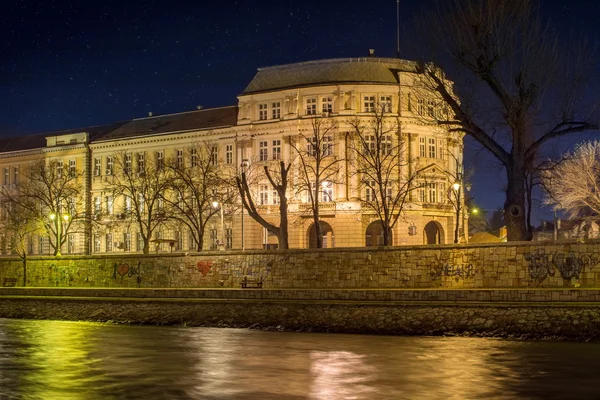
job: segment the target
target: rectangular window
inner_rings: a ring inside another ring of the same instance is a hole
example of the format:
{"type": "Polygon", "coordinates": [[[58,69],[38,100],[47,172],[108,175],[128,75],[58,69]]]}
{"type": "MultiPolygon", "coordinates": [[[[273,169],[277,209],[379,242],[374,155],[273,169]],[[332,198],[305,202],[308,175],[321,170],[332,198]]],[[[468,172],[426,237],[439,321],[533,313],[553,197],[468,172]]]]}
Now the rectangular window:
{"type": "Polygon", "coordinates": [[[375,181],[369,181],[366,183],[365,194],[365,199],[367,202],[371,202],[375,200],[376,196],[375,189],[375,181]]]}
{"type": "Polygon", "coordinates": [[[306,101],[306,115],[316,115],[317,103],[317,99],[315,98],[307,98],[306,101]]]}
{"type": "Polygon", "coordinates": [[[113,197],[111,196],[107,196],[106,199],[106,206],[107,214],[111,215],[114,214],[114,204],[113,197]]]}
{"type": "Polygon", "coordinates": [[[74,246],[75,244],[74,239],[74,235],[72,234],[68,234],[67,237],[67,253],[70,254],[74,253],[74,246]]]}
{"type": "Polygon", "coordinates": [[[94,176],[100,176],[101,174],[101,158],[97,157],[99,158],[94,158],[94,176]]]}
{"type": "Polygon", "coordinates": [[[177,150],[176,151],[176,167],[179,168],[183,168],[184,164],[183,154],[183,150],[179,149],[177,150]]]}
{"type": "Polygon", "coordinates": [[[272,115],[272,119],[280,119],[281,115],[281,103],[279,102],[272,102],[271,105],[272,115]]]}
{"type": "Polygon", "coordinates": [[[196,240],[192,231],[190,229],[188,232],[188,250],[194,251],[197,250],[196,240]]]}
{"type": "Polygon", "coordinates": [[[155,234],[155,238],[158,239],[156,243],[156,247],[157,251],[162,251],[163,249],[163,244],[161,240],[163,239],[163,234],[161,231],[157,231],[155,234]]]}
{"type": "Polygon", "coordinates": [[[106,159],[106,175],[113,175],[114,161],[112,156],[107,156],[106,159]]]}
{"type": "Polygon", "coordinates": [[[390,155],[392,152],[393,145],[392,140],[392,136],[390,135],[383,135],[381,139],[381,151],[383,155],[390,155]]]}
{"type": "Polygon", "coordinates": [[[132,208],[132,201],[131,197],[127,196],[125,196],[124,199],[124,212],[129,213],[131,212],[132,208]]]}
{"type": "Polygon", "coordinates": [[[363,111],[366,112],[374,112],[375,110],[375,96],[364,96],[363,99],[363,111]]]}
{"type": "MultiPolygon", "coordinates": [[[[62,178],[63,175],[64,165],[63,161],[58,161],[57,164],[57,176],[58,178],[62,178]]],[[[7,174],[8,169],[5,169],[5,177],[7,174]]],[[[5,185],[6,184],[8,184],[8,179],[7,177],[5,185]]]]}
{"type": "Polygon", "coordinates": [[[137,154],[137,159],[138,171],[141,175],[142,174],[145,172],[145,153],[142,152],[137,154]]]}
{"type": "Polygon", "coordinates": [[[38,254],[44,254],[45,250],[45,238],[42,236],[38,236],[38,254]]]}
{"type": "Polygon", "coordinates": [[[226,164],[231,165],[233,164],[233,146],[232,144],[228,144],[227,146],[226,144],[226,164]]]}
{"type": "Polygon", "coordinates": [[[4,168],[3,184],[6,185],[10,184],[9,183],[9,168],[4,168]]]}
{"type": "Polygon", "coordinates": [[[128,153],[124,155],[124,173],[126,174],[130,174],[132,170],[132,158],[130,153],[128,153]]]}
{"type": "Polygon", "coordinates": [[[376,139],[375,135],[365,135],[364,140],[364,150],[365,154],[374,155],[375,155],[376,151],[376,139]]]}
{"type": "Polygon", "coordinates": [[[144,213],[145,211],[145,198],[143,194],[144,193],[138,193],[138,207],[139,213],[144,213]]]}
{"type": "Polygon", "coordinates": [[[418,99],[417,108],[417,113],[420,115],[424,115],[424,100],[422,99],[418,99]]]}
{"type": "Polygon", "coordinates": [[[429,138],[428,141],[428,154],[429,158],[436,158],[437,154],[436,139],[434,138],[429,138]]]}
{"type": "Polygon", "coordinates": [[[280,203],[280,198],[279,193],[275,190],[273,190],[272,193],[272,204],[279,205],[280,203]]]}
{"type": "Polygon", "coordinates": [[[73,178],[76,176],[76,160],[69,160],[69,175],[72,179],[73,178]]]}
{"type": "Polygon", "coordinates": [[[226,228],[225,233],[225,243],[226,249],[232,249],[233,238],[232,229],[230,228],[226,228]]]}
{"type": "Polygon", "coordinates": [[[392,96],[384,95],[386,96],[380,96],[380,105],[383,113],[391,113],[392,111],[392,96]]]}
{"type": "Polygon", "coordinates": [[[333,98],[331,97],[323,97],[321,100],[322,108],[322,112],[325,114],[329,114],[333,112],[333,98]]]}
{"type": "Polygon", "coordinates": [[[210,149],[210,164],[214,166],[215,165],[217,165],[218,161],[218,147],[216,146],[212,146],[210,149]]]}
{"type": "Polygon", "coordinates": [[[198,156],[197,149],[195,148],[191,148],[190,151],[191,167],[196,167],[198,164],[198,156]]]}
{"type": "Polygon", "coordinates": [[[322,139],[321,148],[322,146],[322,156],[324,157],[333,155],[333,137],[331,136],[324,136],[322,139]]]}
{"type": "Polygon", "coordinates": [[[433,100],[429,100],[428,102],[427,100],[427,114],[428,116],[433,118],[435,115],[435,103],[433,100]]]}
{"type": "Polygon", "coordinates": [[[259,116],[259,120],[265,120],[267,119],[268,107],[267,103],[260,103],[259,105],[258,103],[259,116]]]}
{"type": "Polygon", "coordinates": [[[321,201],[324,202],[332,202],[333,200],[333,184],[332,182],[324,181],[326,182],[322,182],[322,197],[321,201]]]}
{"type": "Polygon", "coordinates": [[[419,156],[422,157],[426,157],[426,140],[424,137],[420,137],[419,140],[419,156]]]}
{"type": "Polygon", "coordinates": [[[105,244],[106,252],[112,252],[113,250],[113,246],[112,233],[107,233],[105,237],[105,244]]]}
{"type": "Polygon", "coordinates": [[[157,170],[161,170],[164,169],[164,152],[162,151],[157,151],[156,154],[156,162],[157,170]]]}
{"type": "Polygon", "coordinates": [[[123,236],[123,241],[124,251],[131,251],[131,233],[124,233],[123,236]]]}
{"type": "Polygon", "coordinates": [[[437,192],[436,183],[429,183],[428,186],[428,201],[431,203],[436,203],[437,201],[437,192]]]}
{"type": "Polygon", "coordinates": [[[217,229],[213,228],[214,229],[210,229],[210,248],[211,250],[215,250],[218,249],[218,233],[217,229]]]}
{"type": "Polygon", "coordinates": [[[259,142],[259,161],[267,161],[268,159],[268,150],[267,145],[268,147],[268,142],[266,141],[263,141],[259,142]]]}
{"type": "Polygon", "coordinates": [[[141,252],[143,251],[144,243],[143,238],[141,232],[137,232],[136,235],[136,251],[141,252]]]}
{"type": "Polygon", "coordinates": [[[183,249],[183,236],[181,232],[179,231],[175,231],[174,233],[175,249],[173,250],[178,251],[184,250],[183,249]]]}
{"type": "Polygon", "coordinates": [[[260,185],[259,188],[259,204],[262,205],[266,205],[269,203],[268,198],[268,189],[267,185],[260,185]]]}
{"type": "Polygon", "coordinates": [[[101,214],[101,198],[99,197],[94,197],[94,215],[99,216],[97,215],[101,214]]]}
{"type": "Polygon", "coordinates": [[[13,184],[15,184],[15,185],[19,183],[19,169],[18,167],[14,167],[13,170],[13,184]]]}
{"type": "Polygon", "coordinates": [[[272,159],[275,160],[280,160],[281,158],[281,140],[273,140],[272,143],[272,155],[273,155],[272,159]]]}
{"type": "Polygon", "coordinates": [[[94,250],[93,248],[94,253],[99,253],[101,250],[101,239],[99,234],[94,234],[94,250]]]}

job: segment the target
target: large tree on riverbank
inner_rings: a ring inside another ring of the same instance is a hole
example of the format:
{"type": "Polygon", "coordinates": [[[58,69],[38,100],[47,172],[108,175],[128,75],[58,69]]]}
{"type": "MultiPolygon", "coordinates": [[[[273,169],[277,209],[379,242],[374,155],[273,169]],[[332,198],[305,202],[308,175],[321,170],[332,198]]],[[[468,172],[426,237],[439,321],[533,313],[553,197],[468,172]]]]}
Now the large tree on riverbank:
{"type": "Polygon", "coordinates": [[[492,154],[504,166],[507,181],[504,214],[509,240],[524,240],[528,237],[526,197],[527,191],[527,176],[534,171],[536,159],[550,140],[574,133],[598,129],[596,110],[590,103],[594,98],[588,80],[594,67],[595,49],[588,48],[583,41],[567,43],[560,41],[556,32],[540,16],[537,4],[531,0],[432,0],[433,6],[416,18],[415,31],[420,38],[419,43],[423,61],[416,67],[420,73],[423,96],[430,96],[427,101],[436,103],[443,111],[432,117],[452,131],[462,131],[469,135],[492,154]],[[454,83],[447,79],[445,72],[449,74],[454,83]]]}

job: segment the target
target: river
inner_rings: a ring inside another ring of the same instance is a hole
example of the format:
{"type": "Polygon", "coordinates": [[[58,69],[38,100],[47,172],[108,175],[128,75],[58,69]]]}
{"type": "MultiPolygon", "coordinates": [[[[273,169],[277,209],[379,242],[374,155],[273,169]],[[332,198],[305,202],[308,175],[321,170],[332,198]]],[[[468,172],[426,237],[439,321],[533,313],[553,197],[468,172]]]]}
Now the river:
{"type": "Polygon", "coordinates": [[[439,337],[406,337],[278,332],[214,328],[133,326],[79,322],[18,320],[0,319],[0,399],[78,399],[187,399],[226,400],[257,399],[261,400],[342,399],[600,399],[600,345],[594,343],[532,342],[477,338],[439,337]]]}

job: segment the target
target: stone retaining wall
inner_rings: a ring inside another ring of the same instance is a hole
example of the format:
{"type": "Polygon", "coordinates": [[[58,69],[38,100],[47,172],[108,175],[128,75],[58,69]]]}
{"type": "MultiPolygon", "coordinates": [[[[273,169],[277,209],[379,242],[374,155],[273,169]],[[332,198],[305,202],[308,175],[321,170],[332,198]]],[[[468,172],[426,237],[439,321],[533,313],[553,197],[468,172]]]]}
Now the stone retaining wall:
{"type": "Polygon", "coordinates": [[[459,334],[537,338],[556,338],[576,340],[597,340],[600,336],[600,306],[592,304],[566,305],[531,305],[473,304],[374,302],[323,301],[319,302],[295,301],[167,299],[116,298],[3,297],[0,302],[0,317],[13,318],[74,320],[144,324],[232,327],[247,327],[284,330],[369,333],[390,334],[459,334]]]}
{"type": "MultiPolygon", "coordinates": [[[[382,248],[323,249],[315,250],[210,252],[189,254],[159,254],[155,255],[117,254],[92,256],[34,257],[28,259],[27,272],[27,286],[40,287],[64,287],[185,288],[201,287],[210,288],[238,288],[244,276],[263,280],[265,288],[479,288],[562,287],[566,286],[600,287],[600,241],[586,243],[570,242],[542,243],[530,242],[476,245],[411,246],[382,248]]],[[[16,278],[22,286],[24,270],[21,260],[5,258],[0,260],[0,278],[16,278]]]]}

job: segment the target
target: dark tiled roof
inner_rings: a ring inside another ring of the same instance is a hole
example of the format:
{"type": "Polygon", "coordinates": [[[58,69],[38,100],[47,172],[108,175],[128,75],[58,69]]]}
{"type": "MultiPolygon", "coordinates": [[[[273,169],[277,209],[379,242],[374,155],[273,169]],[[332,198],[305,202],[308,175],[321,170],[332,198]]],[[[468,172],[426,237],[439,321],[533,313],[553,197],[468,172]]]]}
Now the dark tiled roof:
{"type": "Polygon", "coordinates": [[[243,94],[278,90],[288,88],[344,83],[360,83],[393,84],[398,83],[397,71],[415,72],[416,63],[402,59],[366,57],[368,58],[361,58],[330,59],[263,68],[259,68],[257,74],[244,91],[243,94]]]}
{"type": "Polygon", "coordinates": [[[52,136],[58,136],[87,132],[91,141],[96,136],[97,136],[115,129],[125,123],[123,122],[117,122],[112,124],[70,129],[66,130],[55,131],[25,136],[0,139],[0,153],[37,149],[46,148],[46,138],[52,136]]]}
{"type": "Polygon", "coordinates": [[[95,137],[94,141],[114,140],[147,135],[205,129],[233,126],[237,124],[238,108],[237,106],[226,107],[193,111],[175,114],[163,115],[132,120],[127,122],[116,128],[95,137]]]}

